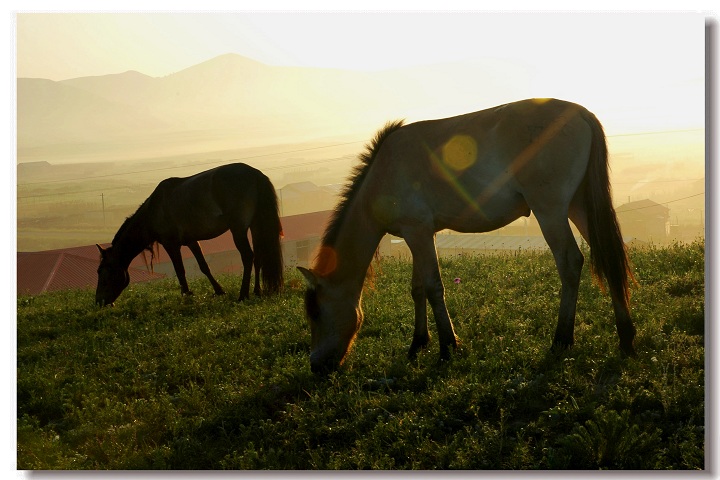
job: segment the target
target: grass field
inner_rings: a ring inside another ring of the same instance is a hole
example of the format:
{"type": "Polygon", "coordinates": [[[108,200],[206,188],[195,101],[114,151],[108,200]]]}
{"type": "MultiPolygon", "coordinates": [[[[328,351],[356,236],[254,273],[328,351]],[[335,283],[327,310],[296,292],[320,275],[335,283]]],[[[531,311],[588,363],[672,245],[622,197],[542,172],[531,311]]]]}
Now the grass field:
{"type": "Polygon", "coordinates": [[[501,257],[460,257],[441,261],[448,307],[462,344],[450,362],[439,364],[436,340],[412,362],[405,357],[412,337],[411,264],[387,259],[380,263],[375,283],[364,295],[365,324],[343,369],[324,379],[311,374],[308,359],[310,336],[303,312],[303,284],[298,273],[289,270],[283,295],[237,304],[238,278],[220,277],[229,295],[215,297],[206,279],[191,282],[195,296],[182,298],[174,279],[132,286],[121,295],[114,308],[98,309],[93,305],[94,291],[75,291],[17,298],[17,463],[19,469],[699,469],[705,468],[705,399],[704,242],[630,252],[640,284],[633,289],[632,310],[637,328],[637,359],[620,356],[610,302],[592,282],[586,267],[581,284],[574,348],[559,356],[548,354],[559,303],[559,281],[551,255],[524,253],[501,257]]]}

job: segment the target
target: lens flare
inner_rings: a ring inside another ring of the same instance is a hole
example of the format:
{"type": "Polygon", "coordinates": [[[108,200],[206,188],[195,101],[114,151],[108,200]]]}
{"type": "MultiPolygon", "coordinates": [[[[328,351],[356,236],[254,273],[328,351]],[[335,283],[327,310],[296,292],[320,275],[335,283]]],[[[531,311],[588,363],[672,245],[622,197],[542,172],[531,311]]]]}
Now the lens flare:
{"type": "Polygon", "coordinates": [[[476,211],[480,211],[480,207],[475,200],[458,180],[458,175],[463,171],[458,171],[448,165],[441,155],[445,156],[443,151],[438,155],[426,145],[424,145],[433,166],[438,174],[440,174],[445,181],[452,186],[457,193],[462,197],[469,207],[476,211]]]}
{"type": "Polygon", "coordinates": [[[323,245],[319,249],[313,269],[313,271],[323,278],[331,274],[337,269],[337,252],[331,247],[323,245]]]}
{"type": "MultiPolygon", "coordinates": [[[[567,124],[579,111],[576,105],[570,105],[549,124],[542,126],[534,139],[520,151],[510,163],[508,168],[500,174],[477,196],[472,196],[459,180],[461,174],[477,160],[477,145],[471,137],[459,135],[453,137],[442,147],[442,151],[439,155],[425,145],[427,151],[433,165],[441,176],[454,188],[458,195],[464,199],[469,208],[484,216],[483,207],[496,193],[530,161],[534,158],[543,147],[554,138],[562,133],[567,124]]],[[[548,99],[535,99],[538,103],[542,103],[548,99]]]]}
{"type": "Polygon", "coordinates": [[[461,173],[475,163],[477,159],[477,143],[473,138],[467,135],[455,135],[442,146],[442,160],[447,166],[456,172],[461,173]]]}

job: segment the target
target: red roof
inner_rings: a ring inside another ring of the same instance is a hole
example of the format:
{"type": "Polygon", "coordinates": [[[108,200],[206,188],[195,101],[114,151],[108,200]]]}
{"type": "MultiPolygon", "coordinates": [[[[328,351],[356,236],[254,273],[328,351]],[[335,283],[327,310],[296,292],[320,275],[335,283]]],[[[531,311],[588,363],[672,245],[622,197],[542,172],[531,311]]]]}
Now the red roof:
{"type": "MultiPolygon", "coordinates": [[[[97,283],[97,269],[100,259],[100,255],[95,244],[77,247],[39,252],[17,252],[17,293],[34,295],[44,292],[66,289],[95,287],[97,283]]],[[[321,236],[332,213],[332,211],[324,211],[285,217],[281,218],[284,234],[283,242],[300,240],[321,236]]],[[[204,254],[210,255],[236,249],[231,233],[228,231],[216,238],[200,242],[204,254]]],[[[131,263],[129,270],[131,283],[140,282],[166,277],[165,275],[150,272],[146,266],[143,255],[138,255],[131,263]]],[[[164,263],[170,261],[167,253],[161,246],[154,263],[164,263]]],[[[181,250],[183,258],[190,258],[193,254],[184,246],[181,250]]],[[[104,248],[111,244],[103,244],[104,248]]]]}
{"type": "MultiPolygon", "coordinates": [[[[97,269],[99,262],[97,249],[93,244],[96,254],[95,260],[71,252],[77,249],[58,250],[42,252],[17,252],[17,293],[34,295],[40,293],[67,289],[95,287],[97,283],[97,269]]],[[[131,282],[141,282],[166,277],[163,275],[149,272],[149,271],[131,267],[129,271],[131,282]]]]}
{"type": "Polygon", "coordinates": [[[317,237],[322,235],[329,220],[333,212],[331,211],[321,211],[310,213],[283,217],[281,220],[284,234],[284,241],[292,241],[301,240],[312,237],[317,237]]]}

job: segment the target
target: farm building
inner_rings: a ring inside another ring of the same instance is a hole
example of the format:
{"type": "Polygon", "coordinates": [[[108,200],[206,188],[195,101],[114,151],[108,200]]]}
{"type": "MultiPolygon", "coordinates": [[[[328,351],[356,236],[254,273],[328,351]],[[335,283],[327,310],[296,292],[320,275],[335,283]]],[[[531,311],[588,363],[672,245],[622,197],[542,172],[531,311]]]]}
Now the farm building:
{"type": "Polygon", "coordinates": [[[620,206],[615,209],[622,231],[623,235],[634,237],[657,243],[662,243],[666,241],[670,232],[670,216],[668,208],[651,200],[646,199],[628,203],[620,206]]]}
{"type": "Polygon", "coordinates": [[[316,212],[298,215],[287,216],[282,218],[284,237],[282,243],[284,264],[287,266],[302,266],[307,267],[312,260],[314,252],[319,245],[321,237],[332,212],[328,210],[326,211],[316,212]]]}
{"type": "Polygon", "coordinates": [[[287,217],[306,213],[333,209],[338,199],[338,186],[331,185],[323,186],[317,186],[313,182],[303,182],[291,183],[278,190],[278,199],[280,206],[280,212],[282,216],[287,217]]]}

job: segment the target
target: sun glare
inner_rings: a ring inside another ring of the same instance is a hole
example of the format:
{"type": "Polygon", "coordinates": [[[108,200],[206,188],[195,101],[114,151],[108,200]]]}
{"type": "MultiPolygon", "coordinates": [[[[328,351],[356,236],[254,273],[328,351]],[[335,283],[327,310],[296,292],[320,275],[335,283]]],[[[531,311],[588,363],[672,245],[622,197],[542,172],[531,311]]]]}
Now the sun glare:
{"type": "Polygon", "coordinates": [[[444,163],[453,170],[459,173],[465,170],[474,164],[477,159],[477,143],[473,138],[467,135],[454,135],[442,148],[442,158],[444,163]]]}

